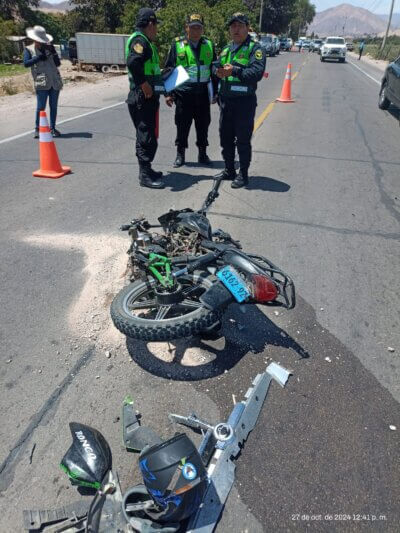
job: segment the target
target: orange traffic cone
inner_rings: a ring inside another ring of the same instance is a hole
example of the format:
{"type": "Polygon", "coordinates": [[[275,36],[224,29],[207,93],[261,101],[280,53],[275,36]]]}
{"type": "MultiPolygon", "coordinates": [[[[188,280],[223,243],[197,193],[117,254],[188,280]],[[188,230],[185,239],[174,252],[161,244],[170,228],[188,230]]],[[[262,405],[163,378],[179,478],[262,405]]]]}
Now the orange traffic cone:
{"type": "Polygon", "coordinates": [[[285,103],[293,103],[294,101],[291,97],[291,63],[288,63],[286,74],[282,88],[281,94],[279,98],[277,98],[277,101],[285,103]]]}
{"type": "Polygon", "coordinates": [[[66,174],[71,172],[71,168],[67,166],[61,166],[54,141],[50,130],[45,111],[40,111],[39,138],[40,165],[40,169],[32,173],[34,177],[60,178],[66,174]]]}

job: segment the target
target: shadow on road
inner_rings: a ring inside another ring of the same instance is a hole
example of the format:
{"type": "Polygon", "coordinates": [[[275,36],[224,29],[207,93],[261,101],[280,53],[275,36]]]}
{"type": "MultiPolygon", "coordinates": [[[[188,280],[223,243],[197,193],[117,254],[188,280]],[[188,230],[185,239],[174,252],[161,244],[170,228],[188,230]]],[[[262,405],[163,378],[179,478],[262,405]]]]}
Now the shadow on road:
{"type": "Polygon", "coordinates": [[[247,187],[248,190],[260,190],[272,192],[286,192],[290,190],[290,185],[284,182],[269,177],[259,176],[250,176],[249,180],[249,184],[247,187]]]}
{"type": "Polygon", "coordinates": [[[257,354],[262,354],[267,346],[277,346],[293,350],[302,359],[310,358],[308,352],[292,337],[268,318],[255,306],[246,306],[244,315],[238,305],[232,305],[224,316],[220,339],[210,341],[203,339],[199,336],[167,342],[150,343],[127,338],[127,350],[134,361],[145,370],[159,377],[182,381],[196,381],[206,379],[220,375],[237,365],[243,357],[250,352],[257,354]]]}
{"type": "Polygon", "coordinates": [[[389,114],[397,120],[400,127],[400,109],[395,107],[396,106],[391,105],[387,111],[388,113],[389,114]]]}
{"type": "Polygon", "coordinates": [[[68,133],[65,133],[61,134],[61,138],[92,138],[93,136],[93,134],[89,132],[72,132],[68,133]]]}

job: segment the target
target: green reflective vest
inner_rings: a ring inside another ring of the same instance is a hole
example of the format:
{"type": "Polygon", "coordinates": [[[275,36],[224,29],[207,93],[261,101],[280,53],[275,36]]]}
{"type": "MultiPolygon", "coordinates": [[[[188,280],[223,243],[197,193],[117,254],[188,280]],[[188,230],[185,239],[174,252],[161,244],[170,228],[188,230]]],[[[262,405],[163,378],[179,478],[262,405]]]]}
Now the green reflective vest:
{"type": "Polygon", "coordinates": [[[203,38],[200,44],[200,50],[199,59],[198,61],[191,47],[185,38],[176,41],[176,66],[182,65],[187,72],[190,78],[187,83],[208,83],[211,76],[211,71],[210,67],[213,59],[213,47],[211,41],[203,38]]]}
{"type": "MultiPolygon", "coordinates": [[[[240,66],[248,66],[250,55],[255,43],[254,41],[250,41],[248,45],[242,46],[233,53],[233,55],[228,44],[222,51],[220,57],[220,63],[222,66],[229,63],[230,64],[240,66]]],[[[221,95],[234,96],[245,96],[250,94],[254,94],[255,90],[254,87],[233,76],[220,80],[219,88],[219,92],[221,95]]]]}
{"type": "MultiPolygon", "coordinates": [[[[131,44],[135,37],[140,36],[145,39],[150,46],[152,51],[152,57],[144,62],[144,73],[146,80],[152,87],[155,94],[161,94],[165,92],[165,90],[161,75],[158,52],[154,44],[140,31],[135,31],[129,38],[126,43],[125,51],[126,61],[128,60],[131,44]]],[[[131,73],[128,69],[128,74],[131,90],[135,88],[135,84],[131,73]]]]}

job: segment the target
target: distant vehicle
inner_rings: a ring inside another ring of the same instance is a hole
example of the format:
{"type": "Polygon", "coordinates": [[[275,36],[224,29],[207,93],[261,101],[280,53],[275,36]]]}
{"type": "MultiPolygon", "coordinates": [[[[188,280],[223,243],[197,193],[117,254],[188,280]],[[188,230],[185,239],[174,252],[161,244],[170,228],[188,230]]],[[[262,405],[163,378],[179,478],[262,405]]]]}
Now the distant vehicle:
{"type": "Polygon", "coordinates": [[[298,47],[302,46],[302,42],[303,41],[299,40],[295,42],[295,46],[298,47]]]}
{"type": "Polygon", "coordinates": [[[320,53],[319,52],[322,45],[323,41],[322,39],[314,39],[311,43],[311,49],[313,53],[316,52],[320,53]]]}
{"type": "Polygon", "coordinates": [[[353,42],[346,42],[346,46],[347,50],[352,51],[354,50],[354,46],[353,42]]]}
{"type": "Polygon", "coordinates": [[[249,34],[252,39],[257,42],[259,41],[259,36],[256,32],[250,31],[249,34]]]}
{"type": "Polygon", "coordinates": [[[305,40],[301,42],[303,43],[302,46],[306,49],[310,48],[311,41],[309,40],[305,40]]]}
{"type": "Polygon", "coordinates": [[[272,36],[266,35],[264,35],[260,37],[260,41],[259,42],[262,47],[265,51],[267,55],[272,56],[276,55],[275,54],[275,47],[272,36]]]}
{"type": "Polygon", "coordinates": [[[391,103],[398,107],[400,110],[400,55],[395,61],[391,63],[387,66],[381,83],[381,87],[379,95],[379,101],[378,105],[380,109],[388,109],[391,103]]]}
{"type": "Polygon", "coordinates": [[[126,43],[130,36],[126,34],[87,33],[83,32],[76,33],[77,57],[77,61],[80,67],[93,66],[97,69],[105,73],[110,72],[126,72],[125,47],[126,43]]]}
{"type": "Polygon", "coordinates": [[[292,47],[292,43],[291,39],[285,38],[281,38],[280,41],[280,50],[289,51],[290,51],[292,47]]]}
{"type": "Polygon", "coordinates": [[[346,44],[344,38],[332,36],[327,38],[321,48],[320,59],[322,63],[326,59],[336,59],[340,62],[344,63],[346,58],[346,53],[347,49],[346,44]]]}

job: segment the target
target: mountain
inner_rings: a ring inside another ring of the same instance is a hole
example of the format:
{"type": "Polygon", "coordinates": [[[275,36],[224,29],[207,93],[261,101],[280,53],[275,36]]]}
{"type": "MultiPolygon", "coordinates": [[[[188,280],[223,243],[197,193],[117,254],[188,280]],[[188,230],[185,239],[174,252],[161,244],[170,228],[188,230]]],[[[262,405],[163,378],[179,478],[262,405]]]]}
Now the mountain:
{"type": "Polygon", "coordinates": [[[44,12],[51,13],[64,13],[73,9],[73,6],[70,5],[69,0],[63,1],[56,4],[54,4],[41,0],[38,8],[37,9],[44,12]]]}
{"type": "Polygon", "coordinates": [[[386,24],[384,20],[366,9],[353,6],[349,4],[341,4],[341,5],[325,10],[316,14],[313,21],[307,29],[308,34],[313,32],[320,36],[337,35],[356,36],[377,34],[386,30],[386,24]]]}
{"type": "MultiPolygon", "coordinates": [[[[392,18],[391,26],[396,29],[400,28],[400,13],[393,13],[392,18]]],[[[384,20],[387,25],[387,23],[389,15],[387,14],[379,14],[378,16],[383,20],[384,20]]]]}

